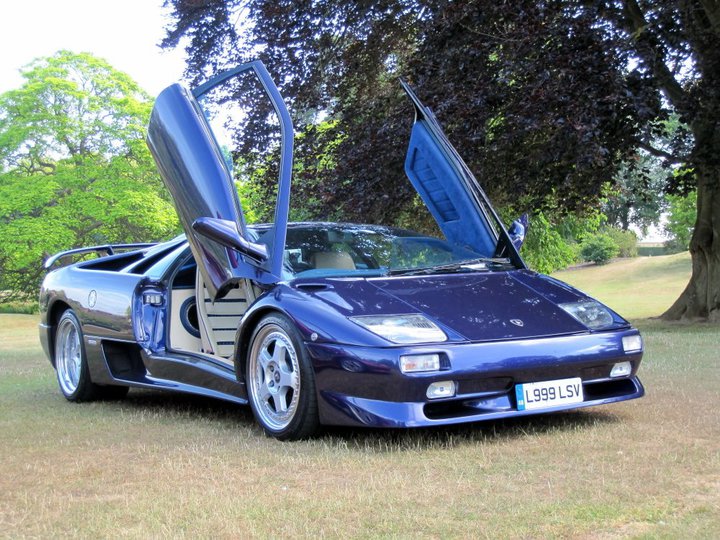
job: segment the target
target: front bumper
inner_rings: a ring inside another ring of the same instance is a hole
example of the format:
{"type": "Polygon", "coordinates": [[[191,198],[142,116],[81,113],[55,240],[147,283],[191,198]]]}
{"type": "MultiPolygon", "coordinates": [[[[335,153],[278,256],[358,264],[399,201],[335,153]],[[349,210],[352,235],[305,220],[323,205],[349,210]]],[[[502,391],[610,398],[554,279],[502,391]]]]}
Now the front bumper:
{"type": "Polygon", "coordinates": [[[637,334],[635,329],[624,331],[501,342],[427,345],[414,347],[374,348],[353,347],[334,344],[307,344],[314,364],[321,422],[325,424],[382,427],[408,427],[452,424],[542,413],[599,405],[638,398],[644,395],[644,389],[636,374],[643,352],[624,353],[622,346],[622,336],[637,334]],[[515,384],[569,378],[580,377],[583,384],[584,402],[538,410],[518,411],[515,395],[515,384]],[[444,370],[428,373],[402,374],[398,367],[399,355],[420,353],[440,353],[444,370]],[[457,390],[454,397],[432,400],[427,399],[426,393],[429,383],[454,380],[457,390]],[[616,362],[631,361],[632,371],[627,377],[610,378],[610,370],[616,362]]]}

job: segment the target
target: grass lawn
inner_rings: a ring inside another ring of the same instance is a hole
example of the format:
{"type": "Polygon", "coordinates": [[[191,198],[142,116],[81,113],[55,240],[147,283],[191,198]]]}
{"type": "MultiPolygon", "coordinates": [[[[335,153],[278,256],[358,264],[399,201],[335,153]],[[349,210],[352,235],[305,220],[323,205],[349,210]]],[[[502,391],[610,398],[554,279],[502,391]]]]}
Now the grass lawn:
{"type": "Polygon", "coordinates": [[[610,264],[598,266],[593,265],[557,272],[554,276],[582,290],[605,303],[626,318],[631,319],[654,317],[661,315],[681,294],[688,282],[691,274],[691,264],[689,252],[679,254],[650,257],[640,257],[618,260],[610,264]]]}
{"type": "MultiPolygon", "coordinates": [[[[444,429],[399,431],[332,429],[316,440],[284,444],[262,436],[247,408],[186,396],[132,389],[126,401],[68,404],[57,390],[54,373],[40,351],[36,335],[36,315],[0,315],[0,537],[240,538],[251,537],[547,538],[716,538],[720,527],[720,422],[717,407],[720,384],[720,328],[708,325],[671,325],[654,321],[637,321],[646,339],[646,358],[640,372],[648,394],[641,400],[580,411],[444,429]]],[[[631,306],[651,293],[632,278],[614,306],[626,316],[635,316],[631,306]]],[[[581,277],[590,267],[561,275],[581,277]]],[[[594,294],[592,285],[605,286],[590,279],[584,289],[594,294]]],[[[621,262],[599,269],[613,276],[612,268],[621,262]]],[[[658,270],[658,279],[669,274],[658,270]]]]}

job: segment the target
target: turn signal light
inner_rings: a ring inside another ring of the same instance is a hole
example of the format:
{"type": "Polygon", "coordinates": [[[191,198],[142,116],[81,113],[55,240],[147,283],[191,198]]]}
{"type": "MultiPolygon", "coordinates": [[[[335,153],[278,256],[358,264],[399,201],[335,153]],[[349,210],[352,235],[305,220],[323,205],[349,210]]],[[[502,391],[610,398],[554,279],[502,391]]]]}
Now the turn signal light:
{"type": "Polygon", "coordinates": [[[634,352],[642,350],[642,340],[641,335],[637,334],[635,335],[624,336],[622,339],[623,349],[625,353],[634,352]]]}
{"type": "Polygon", "coordinates": [[[400,357],[400,368],[403,373],[421,372],[438,371],[440,368],[440,359],[439,354],[423,354],[419,355],[406,355],[400,357]]]}

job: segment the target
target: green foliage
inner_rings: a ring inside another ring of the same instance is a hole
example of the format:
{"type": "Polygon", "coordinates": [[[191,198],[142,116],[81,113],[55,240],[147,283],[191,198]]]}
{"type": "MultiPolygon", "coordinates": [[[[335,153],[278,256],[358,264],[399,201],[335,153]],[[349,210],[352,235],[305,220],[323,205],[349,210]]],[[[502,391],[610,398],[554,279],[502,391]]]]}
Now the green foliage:
{"type": "Polygon", "coordinates": [[[669,204],[669,209],[668,220],[665,226],[665,231],[670,235],[670,240],[666,243],[666,247],[673,252],[684,251],[688,249],[695,225],[697,213],[697,191],[693,191],[686,196],[674,195],[668,196],[669,204]]]}
{"type": "Polygon", "coordinates": [[[607,227],[602,231],[606,234],[615,242],[618,247],[618,251],[617,256],[627,258],[638,257],[637,236],[633,231],[619,229],[615,227],[607,227]]]}
{"type": "MultiPolygon", "coordinates": [[[[342,220],[343,210],[342,206],[331,203],[336,201],[335,194],[348,188],[348,181],[338,177],[334,151],[343,140],[343,135],[336,131],[337,122],[326,121],[315,125],[309,125],[302,131],[296,133],[294,142],[296,154],[293,165],[293,183],[291,195],[290,221],[311,221],[320,220],[333,221],[342,220]]],[[[235,168],[238,172],[236,183],[246,220],[250,223],[269,222],[273,221],[277,191],[279,156],[274,147],[271,152],[264,154],[251,153],[246,155],[239,148],[233,155],[244,157],[235,160],[235,168]]]]}
{"type": "Polygon", "coordinates": [[[555,225],[542,213],[532,216],[526,238],[521,250],[521,254],[528,265],[537,272],[548,273],[568,267],[576,261],[576,254],[571,242],[564,238],[555,225]]]}
{"type": "Polygon", "coordinates": [[[584,260],[593,262],[599,265],[605,264],[618,254],[618,246],[610,235],[606,233],[598,233],[586,237],[581,244],[581,254],[584,260]]]}
{"type": "Polygon", "coordinates": [[[0,238],[0,289],[5,297],[33,297],[43,273],[41,265],[44,258],[58,251],[85,245],[157,240],[173,234],[178,228],[175,212],[155,171],[155,166],[144,142],[144,133],[151,106],[147,96],[128,76],[115,70],[105,62],[90,55],[61,51],[54,56],[34,61],[22,74],[26,81],[21,88],[0,95],[0,238]]]}
{"type": "MultiPolygon", "coordinates": [[[[536,212],[530,216],[530,222],[525,241],[521,249],[521,255],[530,268],[543,273],[550,273],[567,267],[581,260],[579,243],[587,236],[595,234],[606,218],[598,211],[588,212],[581,215],[564,214],[557,209],[552,209],[545,212],[536,212]]],[[[507,225],[521,213],[511,208],[503,208],[500,213],[503,220],[507,225]]],[[[521,206],[527,206],[524,201],[521,206]]]]}
{"type": "Polygon", "coordinates": [[[350,180],[339,175],[336,154],[338,146],[344,141],[345,137],[338,129],[338,121],[325,121],[309,125],[294,138],[298,157],[293,163],[293,189],[291,201],[290,219],[294,221],[307,221],[320,220],[335,221],[342,220],[345,213],[343,206],[344,201],[335,195],[348,189],[350,180]]]}

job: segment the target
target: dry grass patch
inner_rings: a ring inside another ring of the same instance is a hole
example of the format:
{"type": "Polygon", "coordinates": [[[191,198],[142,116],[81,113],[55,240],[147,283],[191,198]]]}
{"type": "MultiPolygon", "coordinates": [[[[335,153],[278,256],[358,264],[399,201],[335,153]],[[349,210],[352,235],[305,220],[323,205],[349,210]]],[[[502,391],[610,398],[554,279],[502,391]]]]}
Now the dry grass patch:
{"type": "Polygon", "coordinates": [[[247,408],[189,396],[132,390],[125,401],[70,405],[59,394],[52,370],[37,346],[34,317],[5,316],[0,321],[0,501],[0,537],[232,538],[301,537],[496,538],[535,538],[714,537],[720,528],[720,423],[716,414],[720,359],[720,332],[717,327],[643,324],[648,351],[642,373],[649,394],[642,400],[583,411],[441,429],[398,431],[331,429],[315,440],[284,444],[263,436],[247,408]]]}
{"type": "Polygon", "coordinates": [[[672,255],[651,257],[640,257],[618,260],[606,265],[592,265],[556,272],[553,276],[578,288],[605,303],[623,316],[630,319],[654,317],[660,315],[671,306],[687,285],[691,274],[691,262],[689,252],[672,255]]]}

